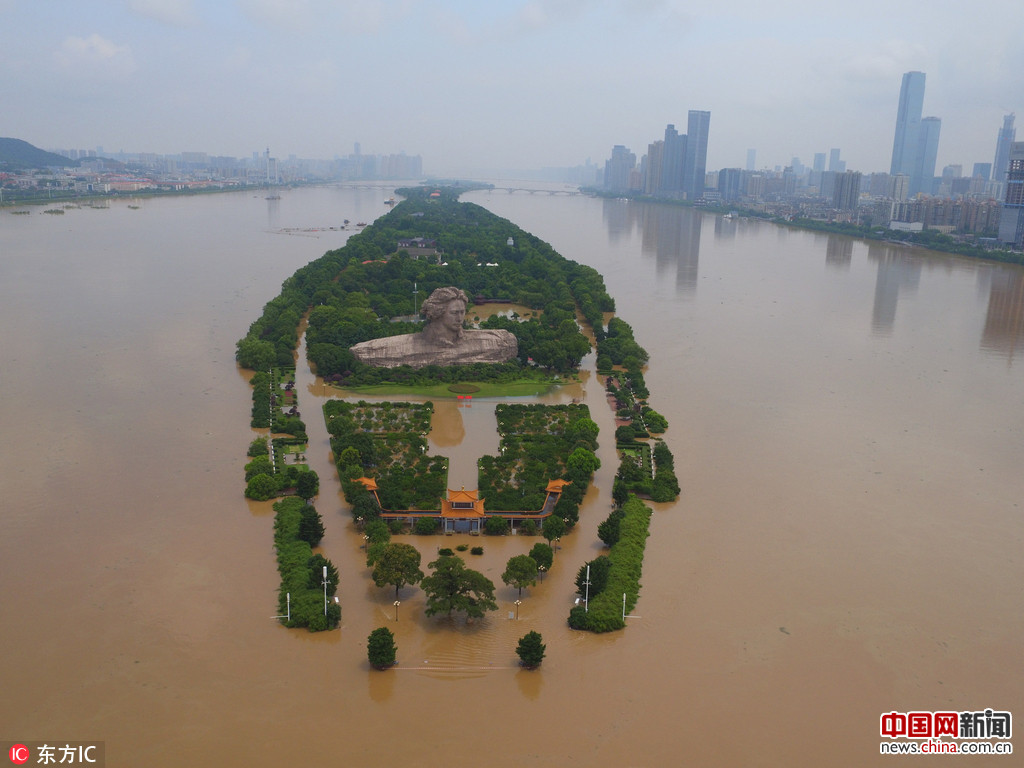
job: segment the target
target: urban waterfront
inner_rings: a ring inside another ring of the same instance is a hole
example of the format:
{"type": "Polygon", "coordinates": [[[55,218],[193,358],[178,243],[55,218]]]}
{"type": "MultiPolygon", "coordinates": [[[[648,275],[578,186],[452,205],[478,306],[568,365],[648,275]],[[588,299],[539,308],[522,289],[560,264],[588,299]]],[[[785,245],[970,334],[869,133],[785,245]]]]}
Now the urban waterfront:
{"type": "MultiPolygon", "coordinates": [[[[565,539],[547,578],[525,594],[519,620],[506,619],[515,591],[498,588],[499,611],[471,626],[423,617],[420,590],[405,588],[397,622],[390,590],[373,587],[333,473],[318,407],[327,391],[299,362],[300,393],[327,534],[322,547],[341,572],[342,629],[319,635],[282,629],[271,617],[277,602],[270,505],[245,501],[242,491],[250,405],[247,378],[233,363],[234,344],[294,269],[346,241],[340,223],[382,216],[394,187],[283,190],[280,201],[245,193],[113,203],[54,216],[0,214],[0,387],[6,439],[2,445],[4,616],[5,739],[104,740],[110,765],[327,763],[359,765],[667,765],[866,765],[878,760],[878,717],[885,711],[1013,709],[1021,687],[1021,463],[1024,453],[1024,269],[717,216],[670,205],[493,191],[465,195],[549,242],[564,256],[598,268],[640,343],[650,351],[651,406],[666,416],[683,496],[674,504],[656,505],[636,615],[624,632],[595,637],[566,628],[576,569],[599,552],[595,528],[607,513],[615,464],[611,417],[589,355],[580,384],[548,399],[584,398],[602,429],[599,470],[576,532],[565,539]],[[381,624],[395,630],[400,665],[385,674],[367,669],[365,637],[381,624]],[[537,673],[514,667],[515,640],[531,628],[543,633],[549,655],[537,673]]],[[[494,450],[485,402],[461,409],[445,402],[435,416],[432,450],[494,450]]],[[[480,540],[487,553],[474,563],[493,579],[524,544],[511,537],[480,540]]],[[[412,538],[428,562],[441,540],[412,538]]]]}

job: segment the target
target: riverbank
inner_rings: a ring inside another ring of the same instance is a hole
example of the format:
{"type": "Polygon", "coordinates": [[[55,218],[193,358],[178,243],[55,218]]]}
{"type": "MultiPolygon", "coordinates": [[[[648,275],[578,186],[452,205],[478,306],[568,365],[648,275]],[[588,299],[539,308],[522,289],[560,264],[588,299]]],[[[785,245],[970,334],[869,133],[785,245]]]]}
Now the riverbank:
{"type": "Polygon", "coordinates": [[[638,202],[653,203],[692,208],[702,211],[724,215],[737,214],[742,217],[763,219],[784,227],[824,232],[868,240],[888,242],[903,246],[920,247],[939,252],[1004,263],[1024,265],[1024,253],[1005,249],[991,248],[960,240],[935,230],[924,230],[920,232],[909,232],[878,226],[867,226],[849,223],[825,221],[803,217],[788,218],[735,204],[729,205],[702,205],[691,202],[618,192],[614,193],[593,188],[580,188],[584,193],[603,198],[621,198],[638,202]]]}

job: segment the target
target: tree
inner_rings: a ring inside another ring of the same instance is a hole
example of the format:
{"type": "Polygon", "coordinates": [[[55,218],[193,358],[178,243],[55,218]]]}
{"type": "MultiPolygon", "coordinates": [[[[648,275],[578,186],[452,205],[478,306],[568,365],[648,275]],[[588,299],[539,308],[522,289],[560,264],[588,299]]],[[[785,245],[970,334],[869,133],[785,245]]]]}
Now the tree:
{"type": "Polygon", "coordinates": [[[607,585],[612,562],[607,555],[602,555],[583,565],[578,572],[575,583],[577,587],[577,592],[582,596],[587,596],[592,599],[603,591],[607,585]],[[589,590],[586,585],[587,577],[587,566],[590,566],[589,590]]]}
{"type": "Polygon", "coordinates": [[[311,470],[300,472],[297,478],[295,487],[296,489],[296,495],[303,499],[310,499],[317,495],[319,490],[319,481],[317,473],[311,470]]]}
{"type": "Polygon", "coordinates": [[[400,588],[408,584],[417,584],[425,577],[419,567],[421,559],[419,551],[411,545],[403,543],[388,543],[381,547],[375,558],[375,566],[371,576],[378,587],[389,585],[395,585],[395,595],[397,599],[400,588]]]}
{"type": "Polygon", "coordinates": [[[250,337],[246,337],[239,341],[237,345],[236,359],[241,366],[252,370],[265,371],[272,367],[276,359],[276,352],[274,346],[271,342],[250,337]]]}
{"type": "Polygon", "coordinates": [[[247,482],[259,474],[274,475],[274,467],[268,455],[265,454],[256,456],[250,462],[245,465],[245,479],[247,482]]]}
{"type": "Polygon", "coordinates": [[[312,590],[321,590],[323,587],[323,567],[327,566],[327,596],[334,596],[340,580],[338,570],[329,559],[320,554],[315,554],[310,557],[307,564],[308,574],[308,588],[312,590]]]}
{"type": "Polygon", "coordinates": [[[553,563],[553,550],[550,545],[537,542],[531,549],[528,556],[533,559],[539,568],[543,567],[546,570],[550,569],[553,563]]]}
{"type": "Polygon", "coordinates": [[[530,631],[519,640],[516,652],[520,659],[521,665],[528,669],[535,669],[540,666],[545,654],[546,647],[543,643],[541,634],[535,631],[530,631]]]}
{"type": "Polygon", "coordinates": [[[492,515],[487,517],[484,523],[484,530],[487,535],[505,535],[509,532],[510,525],[509,520],[499,515],[492,515]]]}
{"type": "Polygon", "coordinates": [[[504,572],[501,577],[505,584],[517,588],[520,596],[524,587],[536,584],[538,573],[538,563],[528,555],[517,555],[509,559],[504,572]]]}
{"type": "Polygon", "coordinates": [[[421,516],[416,519],[413,525],[413,532],[418,535],[431,535],[436,534],[440,526],[438,519],[433,517],[421,516]]]}
{"type": "Polygon", "coordinates": [[[553,514],[546,518],[542,526],[542,536],[547,540],[549,544],[556,539],[561,537],[565,531],[565,524],[561,517],[553,514]]]}
{"type": "Polygon", "coordinates": [[[364,535],[366,536],[367,548],[379,544],[386,544],[390,539],[390,530],[385,521],[379,518],[375,518],[366,522],[364,529],[364,535]]]}
{"type": "Polygon", "coordinates": [[[368,661],[373,668],[380,670],[387,669],[395,664],[397,648],[394,641],[394,634],[384,626],[372,631],[368,638],[367,645],[368,661]]]}
{"type": "Polygon", "coordinates": [[[625,513],[622,509],[617,507],[609,514],[608,518],[599,525],[597,530],[598,536],[607,547],[613,546],[620,539],[620,525],[625,513]]]}
{"type": "Polygon", "coordinates": [[[443,556],[427,565],[434,570],[432,574],[422,579],[421,586],[426,595],[426,614],[430,616],[443,612],[450,616],[455,611],[465,611],[468,617],[477,618],[482,617],[486,611],[498,609],[494,597],[494,585],[486,576],[465,566],[464,561],[457,556],[443,556]]]}
{"type": "Polygon", "coordinates": [[[585,476],[589,476],[600,467],[600,461],[592,451],[583,447],[576,447],[567,459],[567,467],[580,473],[585,476]]]}
{"type": "Polygon", "coordinates": [[[300,511],[301,516],[298,531],[298,538],[306,542],[312,547],[317,546],[322,538],[325,532],[321,516],[312,505],[305,504],[300,511]]]}
{"type": "Polygon", "coordinates": [[[258,474],[250,479],[245,490],[245,496],[258,501],[265,501],[277,495],[279,489],[277,481],[271,476],[267,474],[258,474]]]}

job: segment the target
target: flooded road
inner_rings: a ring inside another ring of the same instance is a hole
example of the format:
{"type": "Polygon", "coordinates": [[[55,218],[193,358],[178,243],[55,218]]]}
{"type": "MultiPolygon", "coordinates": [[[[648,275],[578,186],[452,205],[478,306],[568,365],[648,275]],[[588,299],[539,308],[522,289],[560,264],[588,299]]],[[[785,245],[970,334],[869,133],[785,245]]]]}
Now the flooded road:
{"type": "MultiPolygon", "coordinates": [[[[393,590],[373,586],[336,482],[318,407],[329,392],[300,365],[299,384],[327,534],[321,548],[341,570],[342,629],[318,635],[282,629],[273,619],[277,583],[269,506],[242,497],[250,402],[247,381],[233,363],[234,345],[288,275],[349,236],[328,227],[382,215],[391,188],[288,190],[276,201],[238,194],[113,203],[108,209],[70,209],[62,216],[0,214],[0,411],[6,440],[0,441],[2,623],[3,739],[103,740],[111,766],[338,764],[351,765],[865,765],[878,764],[878,716],[886,711],[1015,709],[1024,689],[1021,518],[1024,493],[1024,270],[658,206],[572,197],[480,192],[467,196],[603,273],[619,310],[650,354],[651,405],[666,416],[683,495],[677,504],[655,506],[637,614],[625,631],[604,637],[571,632],[565,625],[577,567],[600,552],[595,532],[610,504],[614,426],[590,357],[577,391],[549,398],[584,397],[602,431],[596,484],[544,582],[525,591],[516,621],[513,589],[497,586],[499,610],[474,625],[424,617],[422,592],[406,587],[396,612],[393,590]],[[367,669],[365,638],[378,625],[395,631],[400,665],[386,674],[367,669]],[[548,658],[537,673],[516,668],[515,642],[531,628],[543,633],[548,658]]],[[[470,408],[436,400],[430,451],[452,456],[451,486],[472,485],[472,453],[494,452],[493,403],[474,400],[470,408]]],[[[465,538],[486,551],[466,560],[498,584],[507,559],[528,549],[518,538],[465,538]]],[[[411,538],[429,562],[452,538],[411,538]]]]}

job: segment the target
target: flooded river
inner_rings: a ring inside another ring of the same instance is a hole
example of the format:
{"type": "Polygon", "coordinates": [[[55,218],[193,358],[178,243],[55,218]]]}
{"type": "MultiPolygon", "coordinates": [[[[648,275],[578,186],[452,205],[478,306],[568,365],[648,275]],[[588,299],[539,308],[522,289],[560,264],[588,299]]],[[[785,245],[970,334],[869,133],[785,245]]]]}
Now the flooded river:
{"type": "MultiPolygon", "coordinates": [[[[300,405],[311,431],[309,458],[321,477],[322,549],[341,570],[342,630],[316,635],[283,629],[273,619],[278,580],[272,545],[272,509],[242,497],[250,403],[247,379],[233,364],[234,344],[294,269],[346,241],[341,221],[373,221],[393,189],[302,188],[269,200],[246,193],[114,203],[55,215],[0,212],[0,424],[1,682],[0,739],[105,742],[108,765],[599,766],[879,765],[878,715],[888,711],[1021,709],[1024,456],[1024,270],[651,204],[495,191],[466,196],[550,242],[563,255],[598,268],[650,358],[651,405],[666,416],[683,497],[655,508],[638,605],[625,631],[596,637],[566,628],[576,569],[600,552],[595,531],[608,510],[615,466],[612,417],[588,356],[581,384],[547,399],[584,398],[601,428],[600,468],[575,533],[565,539],[545,582],[527,590],[515,620],[515,591],[500,585],[506,559],[527,549],[517,537],[472,539],[486,549],[469,563],[495,581],[500,609],[476,625],[424,617],[421,591],[374,588],[341,497],[317,408],[330,391],[299,366],[300,405]],[[400,665],[385,674],[367,669],[365,638],[378,625],[395,631],[400,665]],[[537,673],[516,668],[515,644],[530,629],[543,633],[548,655],[537,673]]],[[[493,402],[437,402],[430,451],[453,456],[453,485],[471,484],[468,454],[494,451],[493,402]]],[[[412,538],[428,560],[458,538],[412,538]]]]}

